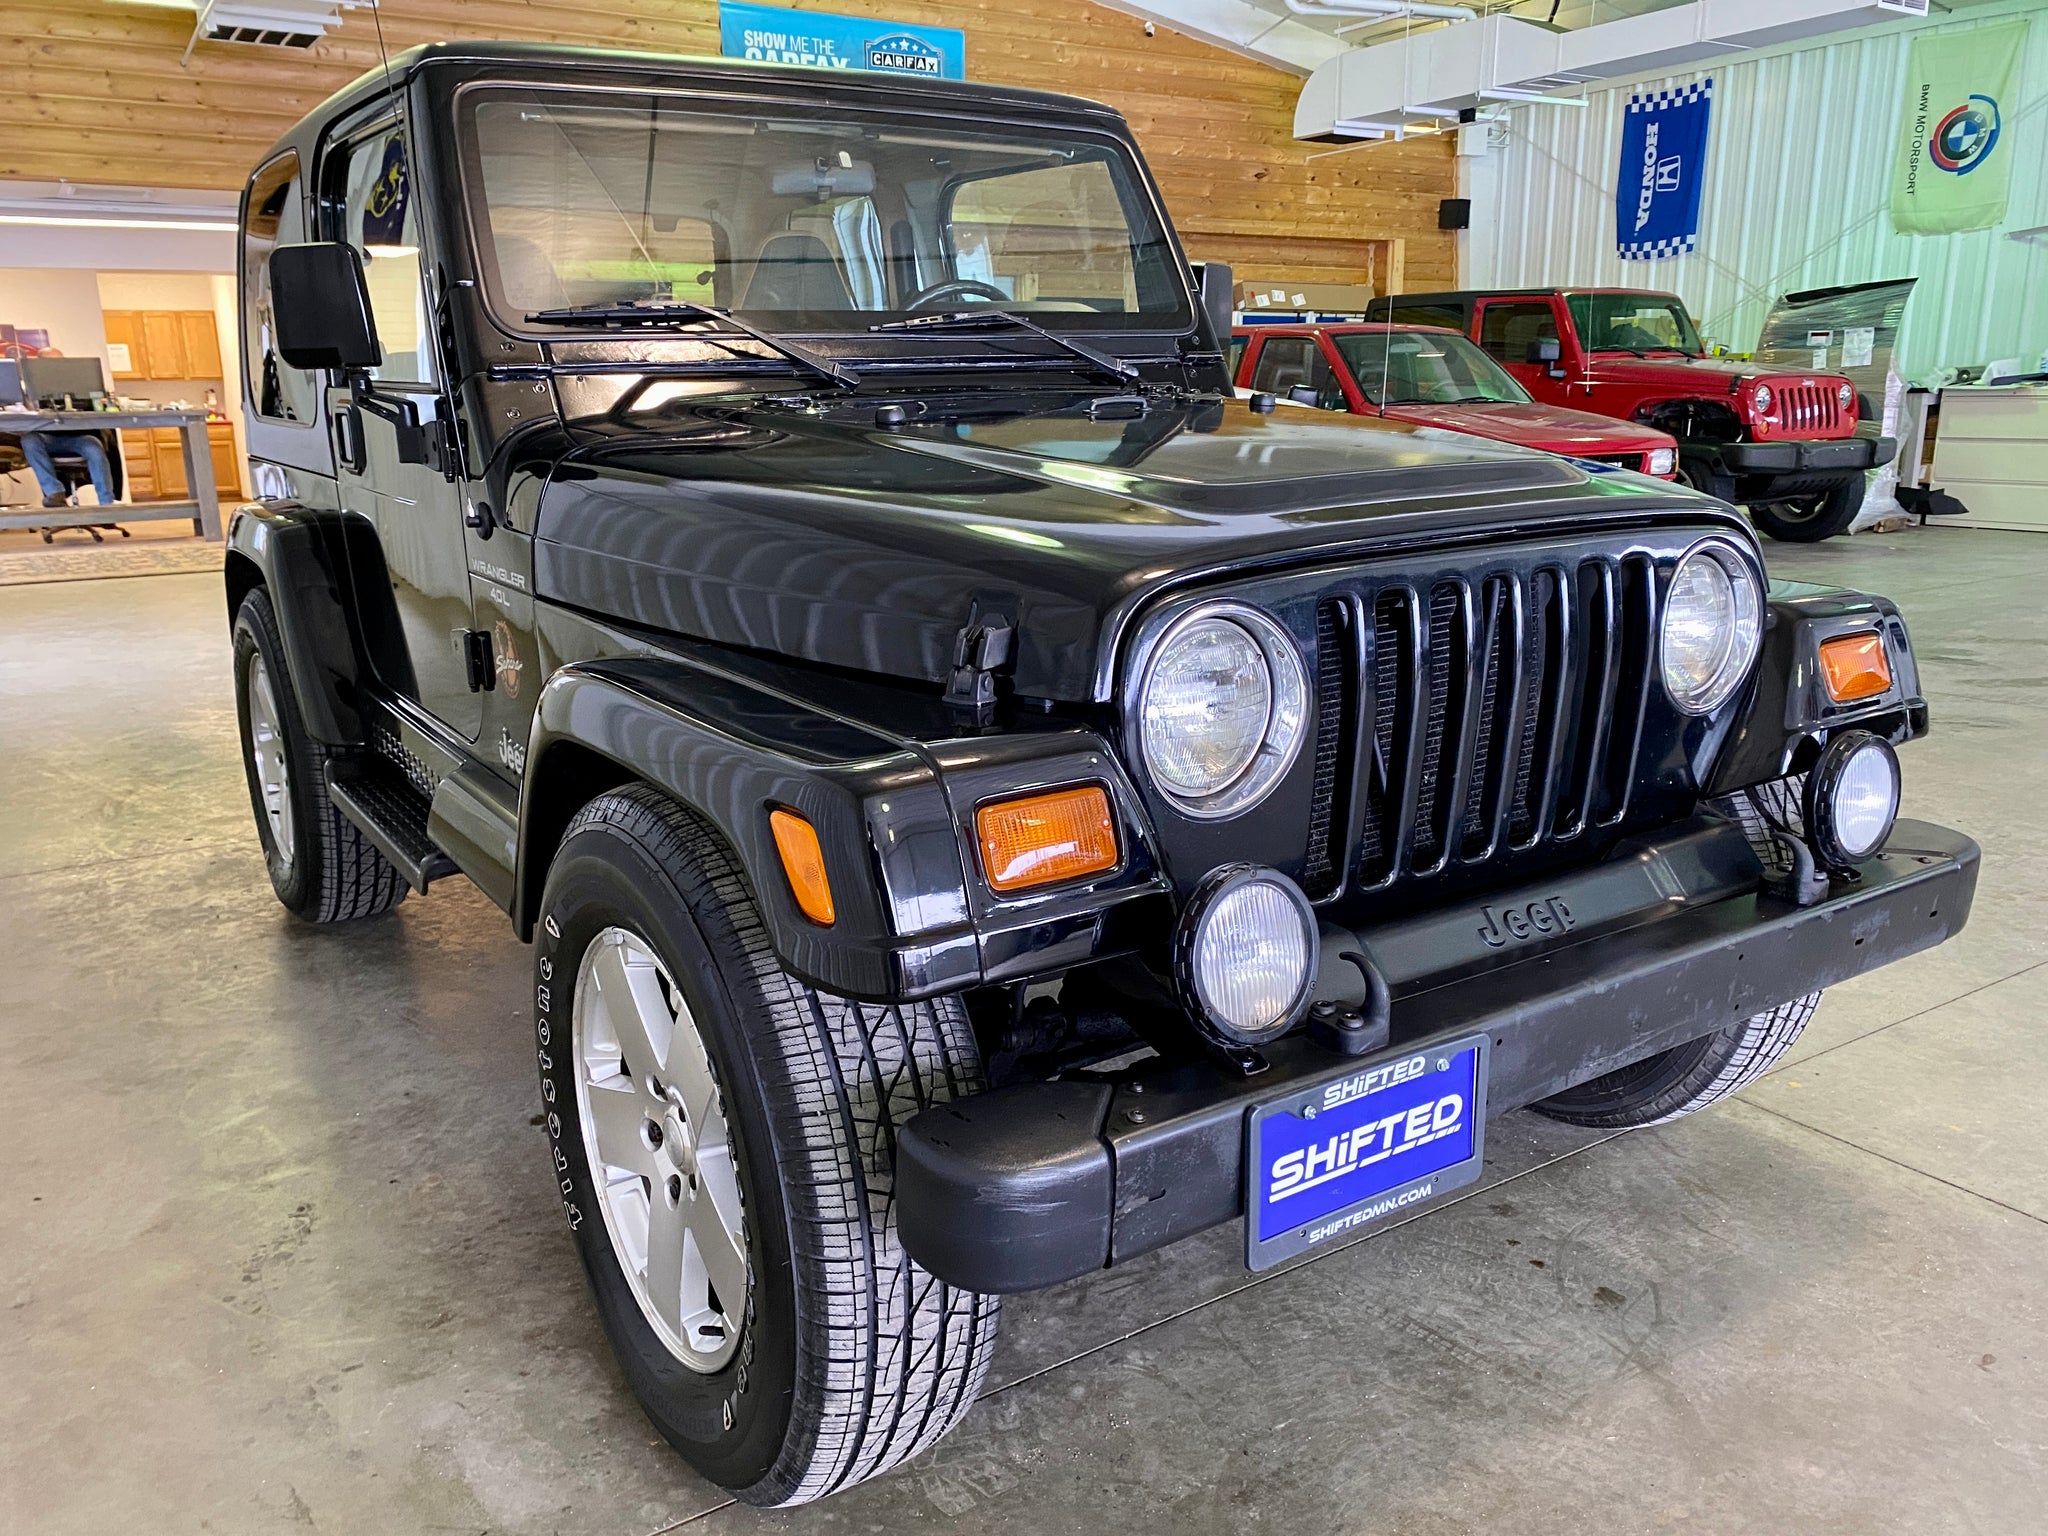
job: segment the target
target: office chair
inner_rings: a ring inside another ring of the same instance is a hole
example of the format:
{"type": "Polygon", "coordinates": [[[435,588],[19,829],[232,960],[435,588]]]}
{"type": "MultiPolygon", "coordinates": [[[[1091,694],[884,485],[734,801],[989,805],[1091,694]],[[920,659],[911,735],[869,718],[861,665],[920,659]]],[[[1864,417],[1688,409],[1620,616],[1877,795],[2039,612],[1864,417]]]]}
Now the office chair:
{"type": "MultiPolygon", "coordinates": [[[[52,456],[52,467],[69,495],[75,497],[80,487],[92,483],[89,467],[82,455],[57,453],[52,456]]],[[[107,453],[114,495],[118,498],[124,489],[125,469],[116,434],[110,431],[97,433],[107,453]]],[[[125,539],[132,536],[130,530],[110,521],[98,524],[74,525],[89,533],[95,543],[104,543],[104,530],[116,531],[125,539]]],[[[46,544],[54,542],[55,527],[45,526],[38,530],[46,544]]]]}

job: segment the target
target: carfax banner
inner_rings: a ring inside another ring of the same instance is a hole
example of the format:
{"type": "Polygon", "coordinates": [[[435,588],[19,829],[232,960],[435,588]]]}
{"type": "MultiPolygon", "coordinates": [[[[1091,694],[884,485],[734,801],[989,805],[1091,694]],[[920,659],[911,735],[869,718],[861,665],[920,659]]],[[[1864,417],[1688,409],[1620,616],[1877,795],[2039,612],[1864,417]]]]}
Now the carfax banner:
{"type": "Polygon", "coordinates": [[[2027,44],[2028,20],[2024,18],[1958,31],[1921,32],[1911,43],[1904,107],[1891,194],[1891,221],[1901,234],[1941,234],[1994,227],[2006,215],[2010,169],[2014,150],[2002,106],[2017,96],[2019,60],[2027,44]]]}
{"type": "Polygon", "coordinates": [[[1711,78],[1682,87],[1630,96],[1625,112],[1616,199],[1617,247],[1622,259],[1653,260],[1691,252],[1696,244],[1712,90],[1711,78]]]}
{"type": "Polygon", "coordinates": [[[965,33],[956,29],[914,25],[869,18],[720,1],[721,54],[730,58],[818,67],[860,69],[951,79],[965,79],[965,33]]]}

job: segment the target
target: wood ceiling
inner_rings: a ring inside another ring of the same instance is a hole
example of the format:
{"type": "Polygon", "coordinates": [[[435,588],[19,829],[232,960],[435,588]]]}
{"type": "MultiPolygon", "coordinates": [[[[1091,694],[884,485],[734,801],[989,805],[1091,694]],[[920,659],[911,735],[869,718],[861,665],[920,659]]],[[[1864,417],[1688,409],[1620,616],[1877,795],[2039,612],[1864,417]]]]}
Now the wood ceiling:
{"type": "MultiPolygon", "coordinates": [[[[971,78],[1073,92],[1115,105],[1129,117],[1192,256],[1232,261],[1242,276],[1295,282],[1368,280],[1384,286],[1390,241],[1403,241],[1408,289],[1455,285],[1455,237],[1435,229],[1438,200],[1456,193],[1450,143],[1430,138],[1322,157],[1290,136],[1299,79],[1169,31],[1083,0],[831,0],[796,8],[836,10],[964,29],[971,78]]],[[[326,96],[380,61],[373,11],[352,10],[328,39],[307,51],[202,42],[184,59],[192,19],[186,12],[108,0],[14,0],[0,15],[0,52],[13,61],[18,84],[0,146],[0,178],[193,188],[237,188],[272,140],[326,96]]],[[[713,55],[718,47],[716,0],[635,0],[630,8],[550,0],[388,0],[381,10],[385,42],[394,53],[417,43],[458,38],[549,41],[713,55]]]]}

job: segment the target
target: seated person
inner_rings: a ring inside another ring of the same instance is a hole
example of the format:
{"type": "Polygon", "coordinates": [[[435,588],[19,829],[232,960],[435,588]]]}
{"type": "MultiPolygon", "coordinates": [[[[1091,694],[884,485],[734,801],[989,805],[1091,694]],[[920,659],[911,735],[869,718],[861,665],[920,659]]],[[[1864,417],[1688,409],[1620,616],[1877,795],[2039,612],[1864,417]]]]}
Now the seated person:
{"type": "Polygon", "coordinates": [[[56,472],[53,460],[55,454],[74,455],[83,458],[101,506],[112,506],[115,500],[110,464],[104,444],[95,433],[23,431],[18,434],[21,451],[34,472],[43,492],[43,506],[47,508],[69,505],[69,492],[56,472]]]}

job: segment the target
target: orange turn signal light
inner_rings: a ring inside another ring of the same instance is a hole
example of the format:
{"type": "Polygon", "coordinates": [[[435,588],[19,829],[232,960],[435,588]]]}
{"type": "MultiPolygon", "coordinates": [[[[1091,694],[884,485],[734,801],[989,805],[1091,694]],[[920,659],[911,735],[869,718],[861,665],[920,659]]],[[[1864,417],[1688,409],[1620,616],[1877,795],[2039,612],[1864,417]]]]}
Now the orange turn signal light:
{"type": "Polygon", "coordinates": [[[1845,703],[1878,695],[1890,688],[1893,678],[1882,634],[1873,630],[1825,640],[1819,647],[1821,669],[1830,696],[1836,703],[1845,703]]]}
{"type": "Polygon", "coordinates": [[[808,820],[793,811],[774,809],[770,814],[771,830],[793,894],[799,908],[808,919],[822,926],[832,926],[836,913],[817,832],[808,820]]]}
{"type": "Polygon", "coordinates": [[[1000,894],[1019,891],[1113,869],[1118,861],[1116,834],[1107,795],[1100,786],[1089,785],[984,805],[978,810],[976,820],[981,859],[989,886],[1000,894]]]}

